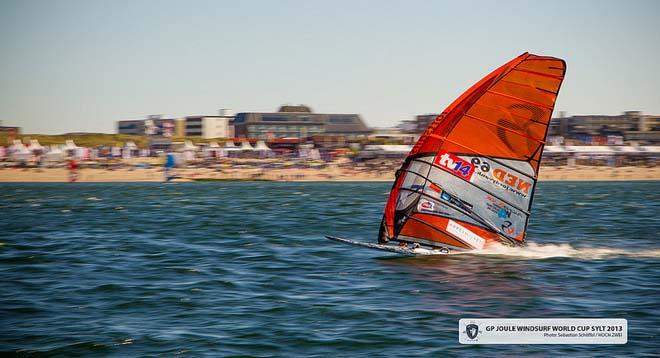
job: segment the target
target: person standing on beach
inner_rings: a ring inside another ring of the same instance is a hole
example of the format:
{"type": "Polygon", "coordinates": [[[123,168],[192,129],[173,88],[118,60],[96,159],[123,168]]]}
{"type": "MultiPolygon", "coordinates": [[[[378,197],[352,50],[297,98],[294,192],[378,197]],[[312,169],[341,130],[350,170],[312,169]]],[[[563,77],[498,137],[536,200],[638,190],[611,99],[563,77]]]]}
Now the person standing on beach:
{"type": "Polygon", "coordinates": [[[77,181],[78,177],[78,171],[77,173],[78,166],[75,160],[76,159],[71,159],[68,161],[69,177],[69,182],[73,182],[77,181]]]}
{"type": "Polygon", "coordinates": [[[165,159],[164,168],[165,182],[168,182],[175,178],[172,172],[176,162],[174,155],[171,153],[167,153],[165,159]]]}

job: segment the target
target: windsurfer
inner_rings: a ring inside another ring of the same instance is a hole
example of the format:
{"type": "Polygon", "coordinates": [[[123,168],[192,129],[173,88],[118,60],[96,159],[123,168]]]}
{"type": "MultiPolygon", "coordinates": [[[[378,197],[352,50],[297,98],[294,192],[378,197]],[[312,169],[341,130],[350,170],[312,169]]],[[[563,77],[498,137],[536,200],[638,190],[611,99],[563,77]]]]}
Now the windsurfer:
{"type": "Polygon", "coordinates": [[[399,242],[399,247],[406,249],[415,249],[420,247],[421,246],[417,243],[409,243],[402,241],[399,242]]]}
{"type": "Polygon", "coordinates": [[[378,238],[380,245],[392,241],[408,241],[402,247],[409,248],[412,242],[421,241],[424,247],[450,247],[462,250],[480,249],[490,242],[502,242],[514,245],[523,245],[544,144],[556,98],[565,74],[565,63],[561,59],[524,53],[492,72],[474,85],[456,100],[433,121],[419,139],[398,171],[384,213],[378,238]]]}

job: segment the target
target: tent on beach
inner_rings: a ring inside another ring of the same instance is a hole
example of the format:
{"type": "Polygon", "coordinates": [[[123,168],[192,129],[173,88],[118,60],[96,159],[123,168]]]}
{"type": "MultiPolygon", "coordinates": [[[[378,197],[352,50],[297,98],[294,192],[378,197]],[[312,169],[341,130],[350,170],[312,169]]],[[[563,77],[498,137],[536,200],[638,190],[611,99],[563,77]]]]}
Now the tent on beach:
{"type": "Polygon", "coordinates": [[[225,152],[230,153],[228,152],[233,152],[240,151],[241,149],[235,145],[233,141],[231,140],[227,140],[229,141],[225,142],[224,148],[223,148],[225,152]]]}
{"type": "Polygon", "coordinates": [[[183,147],[181,149],[182,154],[185,161],[190,161],[194,160],[196,156],[196,152],[198,148],[197,146],[193,144],[190,140],[185,140],[184,143],[183,147]]]}
{"type": "Polygon", "coordinates": [[[270,157],[274,154],[271,148],[268,147],[263,140],[259,140],[256,144],[254,148],[254,151],[258,154],[260,158],[270,157]]]}
{"type": "Polygon", "coordinates": [[[29,161],[32,157],[32,152],[28,149],[25,146],[20,140],[14,140],[12,145],[9,148],[9,156],[10,160],[20,162],[25,162],[29,161]]]}
{"type": "Polygon", "coordinates": [[[216,141],[212,141],[204,150],[205,157],[210,158],[214,158],[221,157],[225,156],[225,152],[224,148],[220,147],[218,143],[216,141]]]}
{"type": "Polygon", "coordinates": [[[73,140],[65,140],[65,145],[64,150],[68,151],[69,150],[75,150],[79,148],[74,142],[73,140]]]}
{"type": "Polygon", "coordinates": [[[135,156],[139,156],[139,150],[137,146],[134,142],[130,141],[126,142],[123,148],[122,155],[123,159],[129,159],[135,156]]]}
{"type": "Polygon", "coordinates": [[[42,154],[44,151],[44,147],[40,145],[40,144],[37,139],[32,139],[30,140],[29,149],[33,154],[38,155],[42,154]]]}
{"type": "Polygon", "coordinates": [[[241,144],[240,150],[245,151],[253,151],[255,150],[254,147],[252,147],[248,140],[244,141],[241,144]]]}
{"type": "Polygon", "coordinates": [[[65,154],[65,153],[61,150],[59,145],[51,145],[48,151],[43,155],[43,159],[47,162],[60,162],[64,160],[65,154]]]}
{"type": "Polygon", "coordinates": [[[268,152],[272,151],[271,148],[268,147],[263,140],[259,140],[254,148],[255,151],[259,151],[268,152]]]}
{"type": "Polygon", "coordinates": [[[63,152],[65,153],[67,157],[78,159],[82,158],[84,154],[82,150],[83,148],[76,145],[73,140],[66,140],[63,148],[63,152]]]}

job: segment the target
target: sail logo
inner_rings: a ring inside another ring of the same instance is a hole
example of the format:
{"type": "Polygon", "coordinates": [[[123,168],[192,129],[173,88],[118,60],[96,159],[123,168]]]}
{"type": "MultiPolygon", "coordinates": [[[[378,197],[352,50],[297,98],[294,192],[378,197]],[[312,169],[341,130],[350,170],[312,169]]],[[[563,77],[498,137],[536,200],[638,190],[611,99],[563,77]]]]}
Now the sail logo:
{"type": "Polygon", "coordinates": [[[514,234],[515,230],[511,221],[506,220],[501,226],[502,231],[511,236],[514,234]]]}
{"type": "Polygon", "coordinates": [[[503,206],[502,208],[501,206],[497,212],[497,214],[499,218],[506,219],[510,218],[511,214],[511,209],[503,206]]]}
{"type": "Polygon", "coordinates": [[[439,152],[435,159],[434,164],[448,171],[465,180],[470,181],[474,172],[475,168],[470,162],[450,153],[444,152],[439,152]]]}
{"type": "Polygon", "coordinates": [[[512,220],[517,222],[521,219],[525,219],[524,215],[518,211],[513,209],[505,203],[489,195],[486,198],[486,208],[499,219],[502,221],[512,220]]]}
{"type": "Polygon", "coordinates": [[[517,176],[510,173],[502,169],[497,168],[492,171],[492,176],[498,181],[509,186],[511,188],[513,188],[522,193],[529,194],[531,183],[522,179],[517,176]]]}

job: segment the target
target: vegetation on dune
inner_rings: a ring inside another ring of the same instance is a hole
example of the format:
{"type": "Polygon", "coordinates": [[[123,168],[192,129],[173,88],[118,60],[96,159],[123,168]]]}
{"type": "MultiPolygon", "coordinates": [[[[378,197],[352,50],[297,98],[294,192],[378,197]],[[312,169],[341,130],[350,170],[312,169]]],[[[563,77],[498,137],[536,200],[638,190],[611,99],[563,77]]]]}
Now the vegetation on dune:
{"type": "MultiPolygon", "coordinates": [[[[15,139],[19,139],[24,143],[28,143],[30,139],[37,139],[41,145],[64,145],[66,140],[73,140],[76,145],[84,147],[111,146],[123,146],[128,142],[134,142],[139,148],[145,148],[149,146],[150,139],[164,139],[161,137],[154,137],[117,134],[88,133],[73,133],[69,134],[54,135],[32,134],[18,134],[15,139]]],[[[198,136],[191,136],[187,137],[170,137],[169,139],[174,142],[181,142],[188,139],[194,143],[208,143],[215,141],[222,145],[225,139],[221,138],[213,139],[204,139],[198,136]]],[[[8,135],[5,133],[0,133],[0,145],[11,145],[8,135]]]]}

